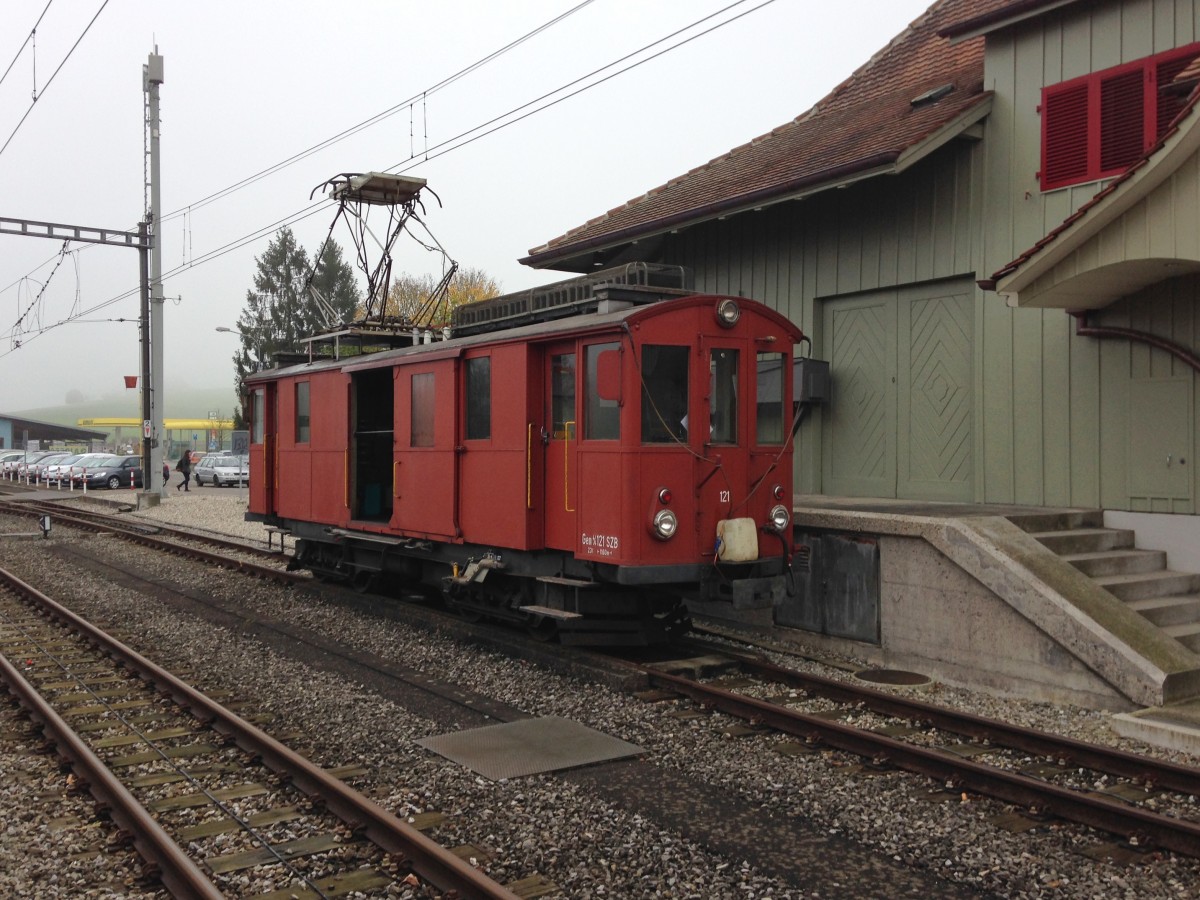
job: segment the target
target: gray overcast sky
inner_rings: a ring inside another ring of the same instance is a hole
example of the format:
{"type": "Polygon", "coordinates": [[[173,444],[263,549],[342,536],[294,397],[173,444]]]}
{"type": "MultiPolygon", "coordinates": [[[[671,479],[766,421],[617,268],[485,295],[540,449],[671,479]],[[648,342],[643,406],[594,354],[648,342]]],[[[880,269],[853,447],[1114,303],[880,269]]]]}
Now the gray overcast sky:
{"type": "MultiPolygon", "coordinates": [[[[459,264],[484,268],[509,292],[565,276],[526,269],[515,261],[529,249],[799,115],[863,63],[926,9],[926,0],[773,0],[705,0],[595,0],[487,65],[355,134],[216,200],[211,196],[395,107],[580,4],[579,0],[406,0],[153,2],[128,0],[29,0],[0,7],[0,147],[0,216],[133,231],[146,206],[142,66],[156,45],[164,60],[161,137],[165,315],[165,409],[172,417],[171,389],[228,386],[232,409],[234,336],[215,332],[216,325],[235,326],[260,255],[279,226],[309,207],[312,189],[338,173],[391,169],[412,160],[411,174],[426,178],[445,206],[428,199],[426,222],[459,264]],[[726,20],[742,17],[602,84],[454,150],[455,137],[713,14],[713,18],[630,60],[641,59],[726,20]]],[[[62,404],[73,389],[90,398],[127,395],[132,416],[139,415],[135,392],[124,392],[122,376],[139,373],[137,252],[75,243],[61,258],[59,242],[0,234],[0,411],[62,404]]],[[[320,246],[336,209],[329,203],[291,226],[310,254],[320,246]]],[[[440,272],[438,260],[401,237],[394,269],[440,272]]],[[[341,224],[333,236],[353,259],[351,233],[341,224]]]]}

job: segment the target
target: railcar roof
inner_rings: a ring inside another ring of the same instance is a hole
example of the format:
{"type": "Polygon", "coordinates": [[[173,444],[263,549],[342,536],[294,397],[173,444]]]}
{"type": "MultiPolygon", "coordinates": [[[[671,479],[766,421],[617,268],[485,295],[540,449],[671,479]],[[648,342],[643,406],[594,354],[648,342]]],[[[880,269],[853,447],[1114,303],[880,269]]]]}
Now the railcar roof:
{"type": "MultiPolygon", "coordinates": [[[[496,331],[451,338],[447,340],[338,359],[316,359],[310,362],[266,370],[246,377],[246,383],[274,380],[281,377],[334,369],[356,371],[385,366],[398,359],[424,354],[439,355],[455,355],[459,350],[481,345],[510,343],[604,330],[633,319],[647,319],[686,307],[711,303],[730,295],[714,294],[699,294],[686,297],[630,307],[607,313],[588,313],[496,331]]],[[[741,304],[752,303],[759,313],[773,319],[796,341],[802,333],[791,321],[774,310],[756,301],[735,297],[741,304]]]]}

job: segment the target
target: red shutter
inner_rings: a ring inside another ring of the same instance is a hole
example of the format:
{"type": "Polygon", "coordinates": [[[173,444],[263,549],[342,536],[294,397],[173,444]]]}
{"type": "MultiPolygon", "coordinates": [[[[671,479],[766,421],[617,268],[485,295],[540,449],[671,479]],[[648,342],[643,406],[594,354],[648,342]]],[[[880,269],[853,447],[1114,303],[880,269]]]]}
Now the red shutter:
{"type": "Polygon", "coordinates": [[[1162,137],[1170,124],[1186,104],[1187,96],[1184,92],[1163,91],[1171,86],[1174,80],[1192,61],[1194,57],[1190,54],[1179,58],[1160,63],[1155,68],[1155,84],[1157,101],[1155,141],[1162,137]]]}
{"type": "Polygon", "coordinates": [[[1175,79],[1200,53],[1200,41],[1141,60],[1042,89],[1042,160],[1041,185],[1043,190],[1109,177],[1124,171],[1154,146],[1186,104],[1187,96],[1169,89],[1175,79]]]}
{"type": "Polygon", "coordinates": [[[1141,67],[1100,80],[1100,171],[1105,173],[1124,168],[1141,158],[1145,151],[1145,72],[1141,67]]]}
{"type": "Polygon", "coordinates": [[[1043,152],[1042,183],[1043,189],[1083,179],[1088,174],[1088,84],[1084,82],[1063,90],[1046,89],[1043,103],[1043,152]]]}

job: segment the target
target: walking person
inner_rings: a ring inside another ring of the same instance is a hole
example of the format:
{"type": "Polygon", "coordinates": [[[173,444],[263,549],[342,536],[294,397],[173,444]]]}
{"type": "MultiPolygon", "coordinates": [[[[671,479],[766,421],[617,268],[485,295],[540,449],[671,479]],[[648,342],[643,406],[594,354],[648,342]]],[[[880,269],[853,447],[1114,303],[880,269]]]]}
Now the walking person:
{"type": "Polygon", "coordinates": [[[169,483],[171,470],[170,469],[169,463],[164,460],[163,465],[163,487],[165,488],[169,483]]]}
{"type": "Polygon", "coordinates": [[[189,486],[191,471],[191,459],[189,451],[184,450],[176,466],[176,470],[180,472],[182,476],[182,482],[177,486],[177,491],[181,488],[186,492],[190,492],[189,486]]]}

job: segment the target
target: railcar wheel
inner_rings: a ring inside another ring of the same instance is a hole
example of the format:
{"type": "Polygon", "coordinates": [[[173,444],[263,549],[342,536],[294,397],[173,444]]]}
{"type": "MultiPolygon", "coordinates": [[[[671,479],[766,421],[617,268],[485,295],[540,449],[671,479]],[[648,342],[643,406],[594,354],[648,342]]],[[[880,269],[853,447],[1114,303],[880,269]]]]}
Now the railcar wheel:
{"type": "Polygon", "coordinates": [[[377,583],[377,573],[370,572],[362,570],[357,570],[353,578],[352,585],[357,592],[363,594],[373,592],[377,583]]]}
{"type": "Polygon", "coordinates": [[[483,614],[476,608],[458,602],[452,598],[446,597],[445,599],[446,607],[457,616],[467,622],[472,624],[480,622],[483,618],[483,614]]]}
{"type": "Polygon", "coordinates": [[[542,642],[549,642],[556,639],[558,632],[557,624],[551,619],[546,617],[540,617],[538,621],[526,624],[526,630],[529,635],[536,640],[542,642]]]}

